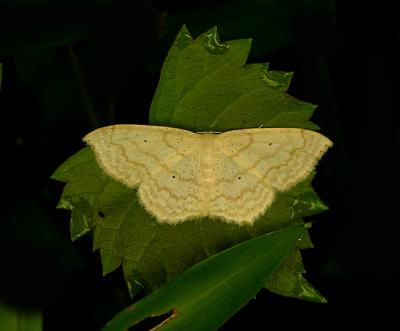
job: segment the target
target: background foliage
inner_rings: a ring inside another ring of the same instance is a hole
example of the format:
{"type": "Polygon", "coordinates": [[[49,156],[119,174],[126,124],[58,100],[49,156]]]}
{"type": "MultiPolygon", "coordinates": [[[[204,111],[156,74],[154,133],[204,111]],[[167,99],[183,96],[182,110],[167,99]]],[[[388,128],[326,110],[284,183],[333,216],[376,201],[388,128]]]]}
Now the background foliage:
{"type": "Polygon", "coordinates": [[[75,329],[78,320],[82,329],[95,330],[129,302],[121,273],[113,273],[103,278],[98,254],[92,254],[90,238],[70,243],[67,212],[54,210],[63,185],[48,179],[54,170],[67,158],[82,147],[81,137],[96,126],[114,123],[146,123],[152,98],[158,81],[160,68],[169,46],[182,24],[186,23],[194,36],[217,24],[222,40],[253,37],[254,41],[248,62],[271,62],[271,69],[295,72],[289,94],[320,106],[313,119],[336,144],[320,165],[315,188],[331,210],[318,216],[311,232],[316,249],[304,253],[307,277],[329,301],[329,305],[317,305],[262,292],[224,327],[226,331],[239,324],[278,323],[282,326],[303,323],[313,326],[311,315],[323,317],[330,323],[340,322],[350,317],[359,323],[378,317],[383,324],[391,319],[389,299],[399,294],[398,237],[397,195],[391,192],[399,183],[397,156],[400,142],[398,100],[399,53],[395,47],[400,39],[398,21],[393,6],[387,1],[358,5],[356,1],[269,0],[193,1],[164,0],[160,1],[74,0],[53,2],[49,0],[2,0],[0,10],[0,60],[3,64],[0,105],[3,128],[0,133],[4,148],[1,166],[2,185],[0,258],[2,262],[0,277],[0,296],[2,300],[27,309],[39,308],[43,310],[45,330],[75,329]],[[377,306],[384,309],[385,316],[377,316],[377,306]],[[353,307],[363,308],[363,314],[358,316],[353,307]]]}

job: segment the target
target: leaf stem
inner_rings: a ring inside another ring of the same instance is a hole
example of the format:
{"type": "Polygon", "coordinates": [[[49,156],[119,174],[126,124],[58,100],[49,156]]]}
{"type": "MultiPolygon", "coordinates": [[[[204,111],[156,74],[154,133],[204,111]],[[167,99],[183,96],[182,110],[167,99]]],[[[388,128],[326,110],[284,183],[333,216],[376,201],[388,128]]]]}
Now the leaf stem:
{"type": "Polygon", "coordinates": [[[69,58],[77,79],[79,90],[81,94],[90,124],[93,129],[99,127],[99,121],[92,101],[90,97],[87,85],[83,75],[82,69],[78,58],[72,44],[67,46],[69,58]]]}

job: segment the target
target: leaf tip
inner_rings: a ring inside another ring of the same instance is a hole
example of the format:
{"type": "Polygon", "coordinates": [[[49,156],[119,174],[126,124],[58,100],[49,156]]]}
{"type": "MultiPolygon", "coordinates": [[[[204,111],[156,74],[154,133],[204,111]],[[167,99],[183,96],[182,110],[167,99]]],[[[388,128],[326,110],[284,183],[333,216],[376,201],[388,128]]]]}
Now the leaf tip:
{"type": "Polygon", "coordinates": [[[216,25],[210,29],[196,38],[196,41],[202,45],[212,54],[219,54],[224,53],[229,49],[230,45],[229,43],[224,43],[220,41],[220,37],[218,33],[218,29],[216,25]]]}
{"type": "Polygon", "coordinates": [[[193,39],[188,29],[185,24],[183,24],[175,39],[175,44],[179,49],[183,49],[189,46],[193,41],[193,39]]]}

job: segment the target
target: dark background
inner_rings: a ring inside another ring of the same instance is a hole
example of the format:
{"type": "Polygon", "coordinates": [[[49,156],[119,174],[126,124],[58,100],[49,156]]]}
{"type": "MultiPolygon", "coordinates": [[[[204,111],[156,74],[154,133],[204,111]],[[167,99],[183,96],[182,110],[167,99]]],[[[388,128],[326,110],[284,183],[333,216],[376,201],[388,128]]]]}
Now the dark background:
{"type": "Polygon", "coordinates": [[[80,0],[57,1],[43,0],[0,0],[0,60],[3,64],[3,78],[0,97],[1,144],[0,257],[0,299],[20,307],[43,309],[45,330],[96,330],[129,302],[120,270],[102,278],[99,254],[91,251],[90,236],[71,243],[69,236],[69,212],[55,208],[64,186],[49,179],[54,170],[68,157],[84,146],[80,138],[96,127],[116,123],[147,123],[150,103],[158,82],[162,62],[177,32],[184,22],[194,37],[217,24],[222,40],[253,38],[253,45],[248,62],[270,62],[273,70],[295,71],[289,94],[320,106],[312,118],[335,143],[319,166],[314,187],[331,210],[313,217],[314,223],[311,233],[316,248],[303,253],[308,279],[329,300],[328,304],[315,304],[282,297],[263,291],[224,326],[223,331],[243,327],[250,330],[277,323],[281,326],[320,328],[333,325],[344,326],[351,320],[359,325],[377,321],[382,325],[393,319],[391,301],[399,296],[399,203],[398,199],[400,138],[398,97],[400,28],[397,12],[390,1],[368,2],[317,0],[152,1],[80,0]]]}

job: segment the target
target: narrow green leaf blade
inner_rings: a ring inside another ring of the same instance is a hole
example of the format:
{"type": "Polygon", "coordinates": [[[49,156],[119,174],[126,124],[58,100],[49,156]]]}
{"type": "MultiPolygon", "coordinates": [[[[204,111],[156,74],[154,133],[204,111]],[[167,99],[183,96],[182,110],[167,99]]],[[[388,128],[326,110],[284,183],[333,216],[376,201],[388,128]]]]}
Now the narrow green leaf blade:
{"type": "Polygon", "coordinates": [[[303,225],[295,225],[249,240],[211,257],[201,262],[140,301],[128,307],[113,318],[102,330],[107,331],[125,330],[129,327],[149,316],[157,316],[172,311],[172,315],[158,330],[200,330],[215,330],[219,327],[250,300],[254,297],[263,285],[283,262],[305,230],[303,225]]]}
{"type": "Polygon", "coordinates": [[[0,301],[0,331],[42,331],[42,313],[39,311],[27,311],[20,309],[15,308],[8,305],[0,301]]]}

